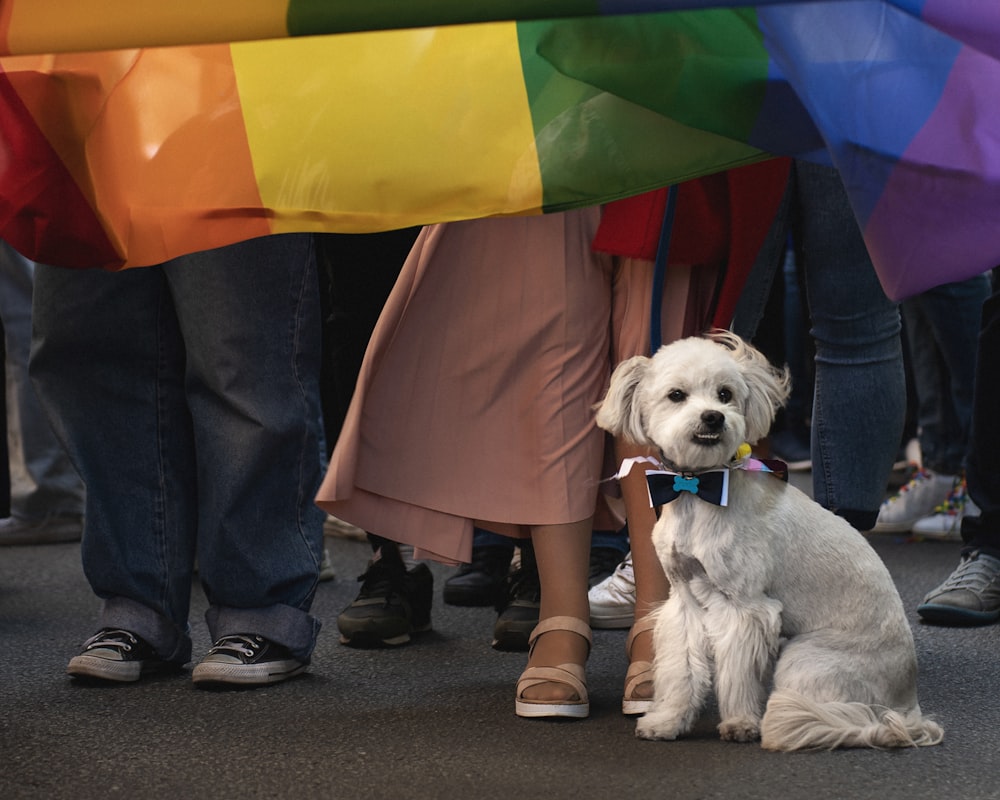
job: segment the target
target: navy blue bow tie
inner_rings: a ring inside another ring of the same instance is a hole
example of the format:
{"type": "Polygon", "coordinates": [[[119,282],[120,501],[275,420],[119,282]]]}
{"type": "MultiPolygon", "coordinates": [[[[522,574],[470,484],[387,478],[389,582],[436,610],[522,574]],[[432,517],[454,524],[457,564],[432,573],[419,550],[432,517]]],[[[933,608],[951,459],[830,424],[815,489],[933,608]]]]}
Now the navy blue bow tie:
{"type": "Polygon", "coordinates": [[[646,476],[652,507],[659,507],[674,500],[685,492],[695,495],[708,502],[721,506],[728,505],[728,470],[714,470],[696,475],[685,475],[664,471],[647,471],[646,476]]]}

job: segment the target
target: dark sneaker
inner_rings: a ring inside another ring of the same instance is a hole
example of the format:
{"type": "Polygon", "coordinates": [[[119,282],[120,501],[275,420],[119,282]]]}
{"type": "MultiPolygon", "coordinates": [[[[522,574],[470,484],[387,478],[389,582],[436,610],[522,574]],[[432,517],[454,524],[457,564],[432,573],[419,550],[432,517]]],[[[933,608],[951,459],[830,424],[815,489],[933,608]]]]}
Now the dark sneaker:
{"type": "Polygon", "coordinates": [[[505,651],[527,651],[529,647],[529,638],[539,620],[540,602],[540,582],[533,554],[529,548],[522,548],[522,564],[509,578],[507,591],[496,609],[499,613],[494,629],[492,648],[505,651]]]}
{"type": "Polygon", "coordinates": [[[178,671],[182,665],[172,662],[162,661],[149,643],[127,630],[104,628],[85,642],[81,653],[70,660],[67,667],[67,674],[79,678],[87,678],[119,682],[135,682],[143,675],[159,671],[178,671]]]}
{"type": "Polygon", "coordinates": [[[427,565],[422,563],[407,571],[401,562],[379,560],[370,563],[366,572],[357,579],[363,583],[358,596],[337,618],[341,644],[360,647],[393,646],[408,643],[412,634],[428,631],[431,627],[431,609],[433,598],[433,576],[427,565]]]}
{"type": "Polygon", "coordinates": [[[939,586],[927,594],[916,610],[922,619],[933,624],[957,626],[989,624],[1000,619],[1000,559],[976,550],[962,554],[962,561],[952,574],[939,586]]]}
{"type": "Polygon", "coordinates": [[[237,634],[220,637],[192,673],[192,681],[196,684],[230,684],[246,686],[270,684],[280,682],[299,674],[305,670],[306,664],[292,657],[287,648],[257,634],[237,634]]]}
{"type": "Polygon", "coordinates": [[[605,547],[593,547],[590,552],[588,583],[588,587],[593,587],[610,577],[627,554],[620,549],[605,547]]]}
{"type": "Polygon", "coordinates": [[[491,546],[473,547],[471,563],[460,566],[457,572],[445,581],[443,592],[443,599],[446,604],[457,606],[494,606],[499,599],[501,590],[509,573],[513,551],[513,547],[491,546]]]}
{"type": "Polygon", "coordinates": [[[31,545],[76,542],[81,540],[83,521],[80,515],[54,515],[35,520],[23,519],[13,516],[0,519],[0,545],[31,545]]]}

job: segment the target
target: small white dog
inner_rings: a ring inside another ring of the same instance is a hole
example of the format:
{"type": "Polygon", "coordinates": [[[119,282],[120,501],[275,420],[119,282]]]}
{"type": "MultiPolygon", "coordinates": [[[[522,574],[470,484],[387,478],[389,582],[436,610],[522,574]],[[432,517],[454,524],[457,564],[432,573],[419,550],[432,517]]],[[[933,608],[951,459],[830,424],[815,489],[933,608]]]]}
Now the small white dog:
{"type": "Polygon", "coordinates": [[[778,750],[847,747],[894,747],[938,744],[944,736],[940,725],[922,716],[917,700],[915,647],[902,604],[887,569],[860,533],[787,483],[761,469],[761,462],[746,457],[747,446],[765,436],[788,393],[788,375],[774,369],[759,352],[728,332],[716,332],[705,338],[688,338],[663,347],[651,358],[638,356],[619,364],[596,417],[600,428],[658,450],[673,500],[664,504],[652,536],[673,590],[659,611],[654,632],[654,698],[650,709],[637,723],[637,737],[671,740],[689,731],[701,712],[713,680],[721,719],[719,730],[723,741],[760,741],[765,749],[778,750]],[[726,506],[696,496],[697,484],[720,483],[726,506]]]}

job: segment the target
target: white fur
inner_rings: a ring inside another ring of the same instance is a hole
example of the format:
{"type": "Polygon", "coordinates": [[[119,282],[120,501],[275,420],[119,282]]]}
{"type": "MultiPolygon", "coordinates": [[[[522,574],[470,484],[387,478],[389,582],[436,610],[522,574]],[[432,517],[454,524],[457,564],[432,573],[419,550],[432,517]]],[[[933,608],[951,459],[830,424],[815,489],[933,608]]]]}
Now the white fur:
{"type": "MultiPolygon", "coordinates": [[[[847,523],[773,475],[734,469],[731,473],[728,507],[718,507],[687,493],[663,507],[653,533],[655,548],[673,587],[669,598],[656,613],[653,704],[636,726],[639,738],[671,740],[691,730],[714,683],[721,719],[718,730],[725,741],[761,741],[763,748],[777,750],[847,747],[893,747],[937,744],[944,735],[938,724],[922,716],[917,700],[915,648],[902,604],[888,571],[864,538],[847,523]]],[[[618,366],[597,416],[598,425],[611,433],[657,449],[680,471],[696,472],[729,464],[741,442],[755,443],[768,429],[788,393],[787,375],[772,368],[761,354],[734,335],[718,331],[709,337],[680,340],[659,350],[652,358],[634,357],[618,366]]]]}

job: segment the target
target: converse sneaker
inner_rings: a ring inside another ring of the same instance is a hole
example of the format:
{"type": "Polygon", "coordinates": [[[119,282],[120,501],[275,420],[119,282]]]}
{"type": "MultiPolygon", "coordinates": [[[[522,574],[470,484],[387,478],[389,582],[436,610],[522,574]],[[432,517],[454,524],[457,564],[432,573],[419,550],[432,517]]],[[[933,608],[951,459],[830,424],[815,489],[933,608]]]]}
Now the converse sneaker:
{"type": "Polygon", "coordinates": [[[160,671],[180,670],[181,664],[163,661],[148,642],[129,631],[121,629],[104,628],[84,643],[81,653],[70,660],[66,672],[73,677],[97,679],[118,682],[137,682],[142,675],[160,671]]]}
{"type": "Polygon", "coordinates": [[[266,685],[282,681],[299,674],[305,670],[306,664],[292,657],[287,648],[257,634],[236,634],[221,636],[193,671],[191,680],[196,684],[266,685]]]}
{"type": "Polygon", "coordinates": [[[987,624],[1000,619],[1000,559],[976,550],[963,553],[961,563],[945,581],[926,595],[923,601],[917,608],[917,612],[925,621],[936,624],[957,626],[987,624]]]}
{"type": "Polygon", "coordinates": [[[626,629],[632,626],[634,619],[634,611],[636,596],[634,573],[631,552],[617,567],[612,575],[602,582],[591,588],[588,594],[590,606],[590,623],[592,628],[605,629],[626,629]]]}
{"type": "Polygon", "coordinates": [[[901,487],[898,493],[882,503],[873,531],[877,533],[888,533],[909,532],[917,521],[933,513],[936,507],[944,502],[954,485],[956,479],[956,475],[941,475],[922,469],[916,472],[908,483],[901,487]]]}
{"type": "Polygon", "coordinates": [[[369,562],[368,570],[357,579],[363,583],[358,596],[337,618],[341,644],[368,647],[386,645],[393,646],[408,643],[412,634],[431,630],[431,610],[433,598],[433,576],[427,565],[421,562],[408,571],[401,561],[380,560],[369,562]]]}
{"type": "Polygon", "coordinates": [[[980,511],[968,494],[965,477],[961,477],[955,481],[953,488],[943,503],[935,508],[934,513],[917,521],[912,528],[913,533],[927,538],[951,541],[961,541],[961,521],[965,515],[978,516],[980,511]]]}

